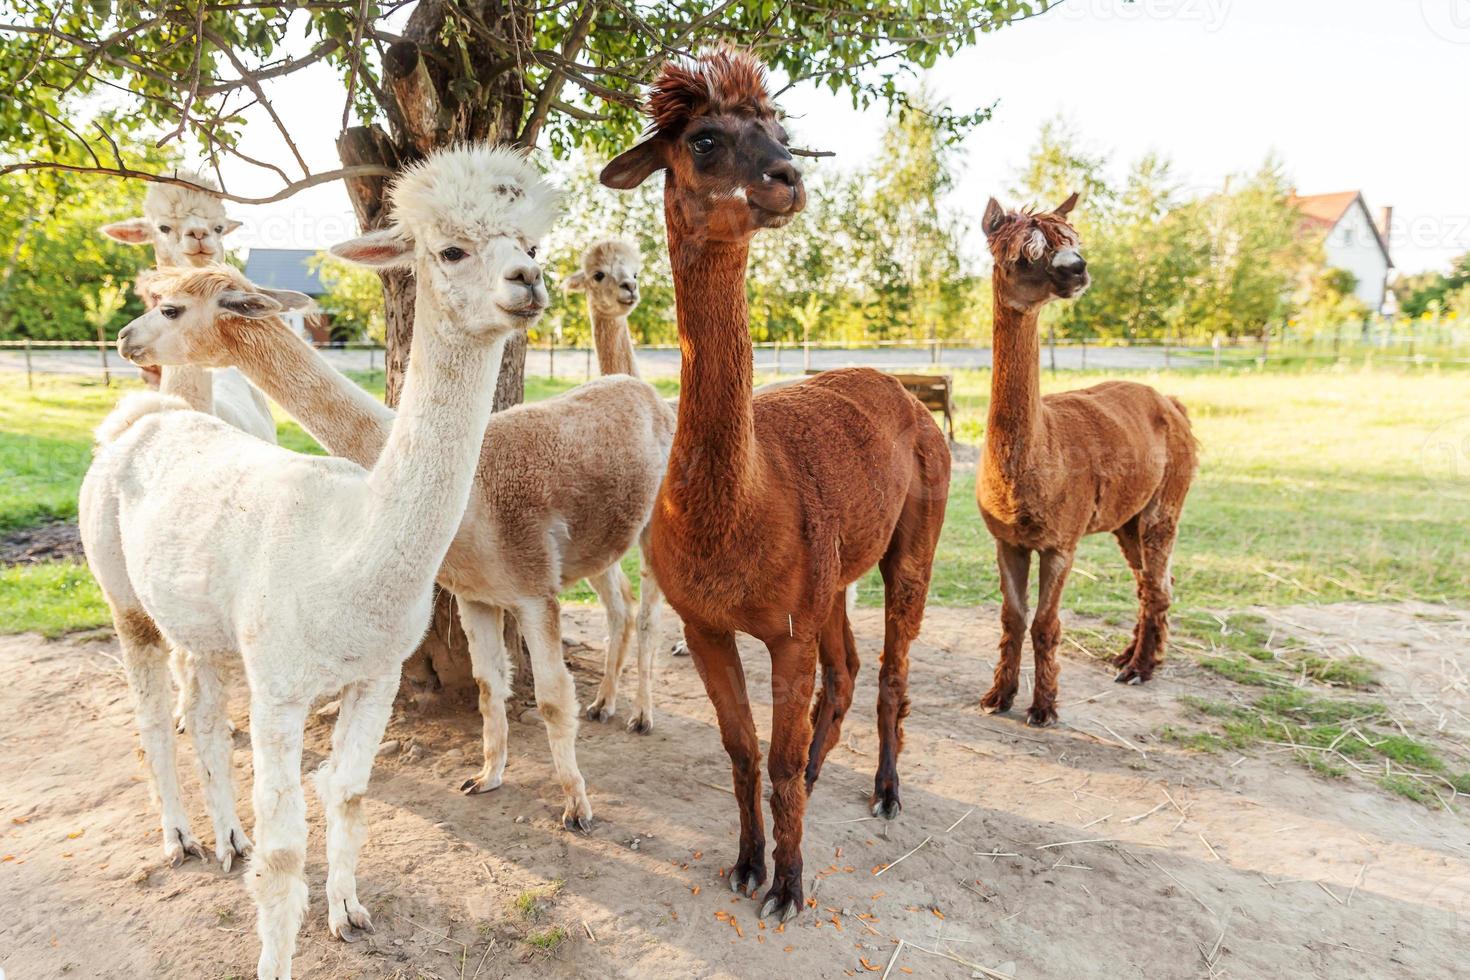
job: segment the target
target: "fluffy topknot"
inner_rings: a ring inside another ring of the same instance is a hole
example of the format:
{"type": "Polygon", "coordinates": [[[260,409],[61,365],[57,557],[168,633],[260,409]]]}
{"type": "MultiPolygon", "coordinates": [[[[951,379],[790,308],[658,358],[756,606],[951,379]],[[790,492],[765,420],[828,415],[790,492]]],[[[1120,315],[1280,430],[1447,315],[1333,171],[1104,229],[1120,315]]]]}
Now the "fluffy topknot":
{"type": "Polygon", "coordinates": [[[255,291],[259,288],[249,280],[236,267],[224,264],[212,264],[198,268],[184,267],[170,267],[153,271],[140,281],[140,291],[145,289],[154,296],[182,293],[202,299],[211,298],[227,290],[255,291]]]}
{"type": "Polygon", "coordinates": [[[413,236],[432,226],[446,236],[477,240],[513,232],[533,242],[545,236],[557,216],[561,195],[521,150],[507,146],[478,143],[443,149],[405,170],[390,190],[395,224],[413,236]]]}
{"type": "Polygon", "coordinates": [[[1010,264],[1018,262],[1023,258],[1033,261],[1039,260],[1048,249],[1055,250],[1078,247],[1079,238],[1075,230],[1062,218],[1051,212],[1036,212],[1033,207],[1007,213],[1005,223],[989,237],[989,246],[995,260],[1010,264]]]}
{"type": "Polygon", "coordinates": [[[225,216],[224,203],[218,195],[219,186],[213,178],[196,171],[180,168],[174,170],[170,176],[208,189],[215,193],[170,183],[150,182],[144,198],[144,213],[155,220],[179,220],[187,216],[192,215],[211,220],[225,216]]]}
{"type": "Polygon", "coordinates": [[[608,238],[593,243],[586,251],[583,258],[583,269],[590,272],[602,266],[620,260],[635,266],[641,264],[641,254],[637,246],[624,239],[608,238]]]}
{"type": "Polygon", "coordinates": [[[644,111],[650,116],[654,132],[668,132],[680,129],[696,116],[711,113],[730,113],[774,117],[775,110],[768,87],[768,73],[765,65],[750,52],[722,46],[701,53],[696,58],[667,62],[651,86],[644,111]]]}

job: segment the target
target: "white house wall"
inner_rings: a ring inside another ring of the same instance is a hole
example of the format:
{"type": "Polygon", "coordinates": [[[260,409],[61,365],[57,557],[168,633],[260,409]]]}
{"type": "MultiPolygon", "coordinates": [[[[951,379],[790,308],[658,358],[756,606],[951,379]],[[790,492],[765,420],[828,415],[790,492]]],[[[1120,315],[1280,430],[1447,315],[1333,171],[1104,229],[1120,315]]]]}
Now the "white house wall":
{"type": "Polygon", "coordinates": [[[1330,266],[1348,271],[1357,278],[1355,293],[1374,313],[1381,309],[1384,297],[1388,265],[1366,211],[1360,201],[1353,204],[1328,234],[1324,243],[1326,259],[1330,266]]]}

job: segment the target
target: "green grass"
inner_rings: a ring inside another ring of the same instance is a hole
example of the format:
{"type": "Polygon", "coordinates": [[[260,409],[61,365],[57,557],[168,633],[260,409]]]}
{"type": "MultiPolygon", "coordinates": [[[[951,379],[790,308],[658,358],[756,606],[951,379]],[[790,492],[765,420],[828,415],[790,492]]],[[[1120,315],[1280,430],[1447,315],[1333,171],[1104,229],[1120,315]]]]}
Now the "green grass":
{"type": "Polygon", "coordinates": [[[568,937],[568,931],[563,927],[558,925],[530,933],[526,937],[526,943],[538,951],[548,954],[553,954],[568,937]]]}
{"type": "MultiPolygon", "coordinates": [[[[1179,397],[1188,405],[1202,448],[1201,470],[1187,505],[1175,558],[1175,635],[1220,643],[1220,629],[1203,611],[1368,598],[1470,603],[1470,576],[1462,557],[1470,547],[1470,487],[1462,472],[1470,433],[1470,388],[1463,373],[1356,368],[1291,371],[1222,370],[1128,375],[1179,397]]],[[[34,394],[14,375],[0,377],[0,532],[74,514],[77,488],[90,458],[90,430],[116,400],[121,389],[82,379],[38,377],[34,394]]],[[[993,544],[975,506],[973,473],[955,475],[933,578],[931,602],[958,606],[999,601],[993,544]]],[[[1132,578],[1110,535],[1084,540],[1064,600],[1069,608],[1130,628],[1135,604],[1132,578]]],[[[51,606],[41,594],[27,598],[28,617],[7,611],[0,628],[57,631],[106,621],[96,597],[74,585],[51,606]]],[[[983,434],[989,377],[985,371],[956,374],[959,439],[974,444],[983,434]]],[[[1211,668],[1248,684],[1265,676],[1250,651],[1263,642],[1242,627],[1242,634],[1207,654],[1211,668]]],[[[1303,654],[1292,666],[1318,680],[1349,687],[1368,682],[1362,665],[1348,661],[1313,662],[1303,654]]],[[[48,591],[54,583],[72,583],[75,575],[31,570],[4,579],[10,593],[48,591]]],[[[300,427],[280,416],[280,442],[297,451],[320,451],[300,427]]],[[[571,380],[528,379],[527,398],[541,400],[576,386],[571,380]]],[[[1042,378],[1047,392],[1091,385],[1105,375],[1084,373],[1042,378]]],[[[860,584],[861,602],[881,604],[881,584],[874,573],[860,584]]],[[[382,373],[354,375],[367,389],[382,393],[382,373]]],[[[592,591],[579,585],[567,598],[591,601],[592,591]]],[[[636,581],[636,555],[624,565],[636,581]]],[[[663,393],[676,394],[676,384],[662,382],[663,393]]]]}
{"type": "Polygon", "coordinates": [[[111,619],[96,583],[85,564],[73,561],[59,561],[32,565],[0,567],[0,634],[38,632],[50,638],[72,631],[110,625],[111,619]]]}
{"type": "Polygon", "coordinates": [[[564,880],[558,879],[542,885],[526,889],[519,893],[512,904],[515,910],[522,919],[531,920],[538,918],[545,909],[547,904],[558,895],[564,886],[564,880]]]}

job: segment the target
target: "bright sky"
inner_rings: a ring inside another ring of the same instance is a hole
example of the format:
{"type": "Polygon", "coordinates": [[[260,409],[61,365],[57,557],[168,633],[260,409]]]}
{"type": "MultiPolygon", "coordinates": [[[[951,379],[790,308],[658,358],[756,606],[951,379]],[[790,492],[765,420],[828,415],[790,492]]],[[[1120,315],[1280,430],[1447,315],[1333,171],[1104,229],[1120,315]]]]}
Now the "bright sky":
{"type": "MultiPolygon", "coordinates": [[[[1069,0],[1045,15],[987,36],[931,73],[930,85],[957,109],[968,110],[999,100],[993,119],[972,132],[964,146],[964,177],[952,203],[976,220],[989,193],[1004,196],[1045,120],[1064,114],[1094,150],[1106,152],[1119,176],[1136,157],[1154,149],[1173,160],[1176,174],[1190,189],[1214,190],[1227,174],[1250,171],[1275,150],[1302,194],[1361,189],[1373,213],[1386,204],[1395,207],[1391,252],[1401,273],[1441,267],[1470,247],[1470,128],[1464,120],[1464,99],[1470,80],[1470,0],[1110,0],[1069,0]]],[[[231,209],[246,221],[236,246],[322,247],[356,232],[341,185],[314,189],[278,205],[231,209]]],[[[856,166],[871,157],[884,121],[881,112],[854,112],[846,98],[810,88],[789,92],[783,100],[799,143],[836,152],[838,164],[856,166]]],[[[327,68],[292,82],[292,97],[275,102],[293,132],[313,134],[300,146],[314,168],[336,167],[333,139],[341,124],[341,84],[327,68]]],[[[284,149],[256,122],[241,144],[247,154],[285,160],[284,149]]],[[[269,182],[235,166],[225,174],[236,193],[274,191],[269,182]]]]}

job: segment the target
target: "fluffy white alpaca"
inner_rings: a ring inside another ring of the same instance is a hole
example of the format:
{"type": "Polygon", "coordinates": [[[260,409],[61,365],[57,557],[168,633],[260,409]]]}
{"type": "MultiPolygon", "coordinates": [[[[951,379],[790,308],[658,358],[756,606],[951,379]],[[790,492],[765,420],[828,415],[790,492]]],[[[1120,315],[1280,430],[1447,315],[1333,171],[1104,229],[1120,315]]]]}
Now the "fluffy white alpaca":
{"type": "MultiPolygon", "coordinates": [[[[371,471],[347,460],[298,455],[263,443],[163,395],[131,395],[98,430],[102,445],[83,485],[80,509],[86,552],[119,551],[127,561],[92,563],[117,622],[147,761],[164,806],[164,836],[186,846],[192,839],[180,805],[168,714],[162,636],[195,654],[189,727],[203,743],[206,794],[218,833],[239,834],[230,801],[228,744],[223,741],[217,663],[238,655],[250,685],[256,843],[247,882],[257,907],[261,977],[287,977],[307,899],[304,871],[307,825],[300,773],[304,724],[314,698],[342,692],[331,757],[316,774],[315,785],[326,809],[328,922],[333,936],[349,938],[372,923],[356,894],[355,869],[366,831],[363,798],[404,662],[429,623],[434,578],[463,515],[507,337],[535,321],[547,302],[539,268],[529,255],[553,218],[557,195],[518,151],[480,146],[442,152],[406,172],[392,188],[395,229],[363,238],[364,247],[412,257],[417,282],[415,338],[399,414],[371,471]]],[[[242,288],[234,270],[202,268],[159,279],[159,305],[126,327],[119,344],[140,364],[185,364],[169,326],[204,319],[238,328],[304,300],[300,295],[242,288]]]]}

